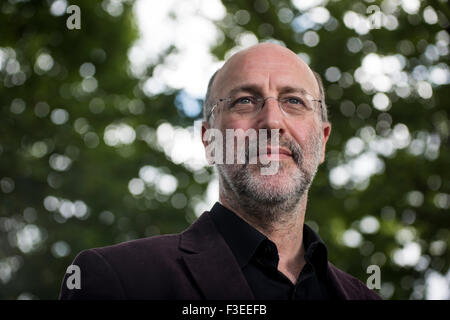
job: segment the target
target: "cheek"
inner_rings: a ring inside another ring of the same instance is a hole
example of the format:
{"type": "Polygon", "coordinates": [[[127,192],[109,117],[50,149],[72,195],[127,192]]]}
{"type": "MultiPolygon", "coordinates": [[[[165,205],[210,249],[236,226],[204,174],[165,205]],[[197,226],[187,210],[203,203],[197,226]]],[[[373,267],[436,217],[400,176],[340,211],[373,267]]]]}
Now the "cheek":
{"type": "Polygon", "coordinates": [[[247,120],[237,119],[233,119],[230,117],[225,117],[227,116],[223,117],[222,116],[219,127],[221,130],[230,129],[243,129],[244,131],[250,128],[252,128],[252,124],[251,122],[247,120]]]}
{"type": "Polygon", "coordinates": [[[294,140],[298,143],[303,147],[305,147],[311,139],[319,134],[317,127],[312,123],[311,123],[305,122],[307,123],[294,124],[290,126],[290,128],[289,132],[294,140]]]}

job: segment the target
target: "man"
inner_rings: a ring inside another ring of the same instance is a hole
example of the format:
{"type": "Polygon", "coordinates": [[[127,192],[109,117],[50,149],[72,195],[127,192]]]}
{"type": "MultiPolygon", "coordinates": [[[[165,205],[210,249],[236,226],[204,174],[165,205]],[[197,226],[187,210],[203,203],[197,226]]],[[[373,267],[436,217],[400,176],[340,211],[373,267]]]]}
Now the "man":
{"type": "MultiPolygon", "coordinates": [[[[209,212],[205,212],[186,230],[180,234],[152,237],[84,251],[77,256],[73,264],[79,267],[81,272],[80,289],[68,289],[69,274],[64,278],[60,298],[65,299],[307,299],[313,300],[332,299],[380,299],[359,280],[338,269],[328,262],[326,247],[315,232],[304,223],[308,191],[319,164],[324,161],[325,148],[331,129],[327,116],[322,85],[318,76],[293,52],[279,45],[266,43],[257,45],[233,55],[214,75],[209,84],[205,104],[202,132],[204,147],[209,148],[208,130],[216,129],[223,133],[227,130],[267,130],[267,134],[278,133],[279,145],[263,145],[258,154],[259,163],[249,162],[250,154],[246,152],[246,163],[217,163],[219,178],[219,200],[209,212]],[[267,164],[277,162],[277,170],[271,174],[262,175],[263,161],[267,164]]],[[[225,153],[230,152],[224,143],[225,153]]],[[[237,153],[233,151],[234,161],[237,153]]]]}

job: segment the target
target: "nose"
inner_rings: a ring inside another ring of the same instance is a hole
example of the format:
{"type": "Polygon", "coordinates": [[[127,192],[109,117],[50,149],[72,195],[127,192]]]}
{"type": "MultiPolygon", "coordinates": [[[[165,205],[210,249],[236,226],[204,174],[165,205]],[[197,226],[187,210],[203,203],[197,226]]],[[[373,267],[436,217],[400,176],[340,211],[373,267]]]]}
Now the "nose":
{"type": "Polygon", "coordinates": [[[258,114],[258,127],[261,129],[265,128],[266,129],[280,129],[280,135],[285,131],[284,120],[284,116],[280,107],[277,99],[273,97],[266,97],[263,104],[262,109],[258,114]]]}

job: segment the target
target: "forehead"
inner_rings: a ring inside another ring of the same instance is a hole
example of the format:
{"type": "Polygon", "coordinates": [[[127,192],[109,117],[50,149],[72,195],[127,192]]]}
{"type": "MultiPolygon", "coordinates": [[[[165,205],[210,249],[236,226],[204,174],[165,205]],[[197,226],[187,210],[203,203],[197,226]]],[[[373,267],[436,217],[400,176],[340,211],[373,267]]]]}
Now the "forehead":
{"type": "Polygon", "coordinates": [[[253,85],[259,87],[262,91],[267,90],[275,90],[281,87],[299,87],[318,97],[319,91],[318,85],[313,73],[306,63],[302,60],[294,53],[286,48],[270,47],[261,47],[253,50],[244,51],[237,54],[230,58],[224,65],[218,75],[214,90],[218,96],[225,95],[235,88],[244,85],[253,85]]]}

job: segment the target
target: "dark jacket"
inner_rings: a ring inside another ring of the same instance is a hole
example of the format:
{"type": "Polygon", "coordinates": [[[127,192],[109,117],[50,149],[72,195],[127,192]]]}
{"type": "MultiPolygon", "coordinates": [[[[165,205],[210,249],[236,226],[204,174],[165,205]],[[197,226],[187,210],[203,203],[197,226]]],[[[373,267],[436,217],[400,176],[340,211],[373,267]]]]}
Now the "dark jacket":
{"type": "MultiPolygon", "coordinates": [[[[78,254],[73,263],[80,268],[81,278],[81,289],[68,289],[66,283],[70,274],[66,274],[63,280],[59,299],[163,299],[172,300],[176,299],[189,300],[201,299],[216,300],[250,300],[255,298],[243,274],[230,249],[206,211],[187,229],[180,234],[164,235],[130,241],[107,247],[85,250],[78,254]]],[[[381,299],[378,295],[366,287],[362,282],[337,268],[328,261],[328,276],[340,299],[381,299]]]]}

